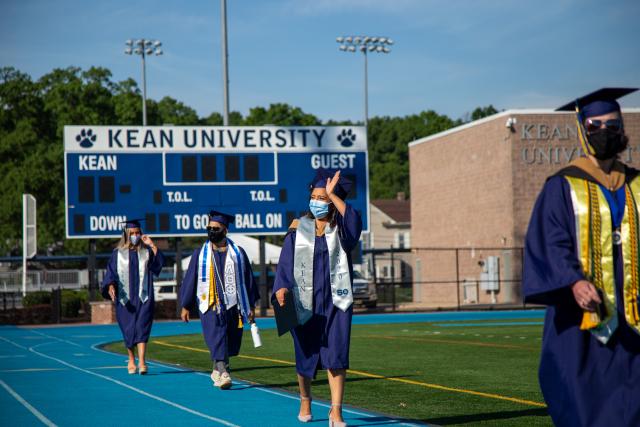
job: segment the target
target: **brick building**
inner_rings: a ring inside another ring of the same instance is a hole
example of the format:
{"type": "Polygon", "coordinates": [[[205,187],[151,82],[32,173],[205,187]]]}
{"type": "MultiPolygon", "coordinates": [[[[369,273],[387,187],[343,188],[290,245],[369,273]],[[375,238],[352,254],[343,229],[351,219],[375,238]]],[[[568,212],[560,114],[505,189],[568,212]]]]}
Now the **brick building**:
{"type": "MultiPolygon", "coordinates": [[[[521,301],[520,282],[523,244],[531,210],[545,179],[581,154],[574,114],[549,110],[508,110],[474,122],[412,142],[409,146],[411,201],[411,237],[414,250],[414,301],[426,306],[441,307],[478,303],[517,303],[521,301]],[[486,292],[482,286],[488,283],[486,273],[489,257],[499,257],[498,289],[486,292]]],[[[619,158],[628,165],[640,168],[640,109],[623,109],[626,132],[630,139],[629,147],[619,158]]]]}
{"type": "MultiPolygon", "coordinates": [[[[405,193],[398,193],[396,199],[381,199],[371,200],[370,207],[370,232],[363,235],[363,248],[368,249],[390,250],[390,248],[399,249],[411,248],[410,234],[411,230],[411,211],[410,202],[405,197],[405,193]]],[[[375,276],[378,281],[397,282],[410,282],[412,278],[412,253],[400,253],[394,254],[392,270],[391,265],[391,258],[389,252],[376,257],[375,268],[375,274],[372,270],[368,273],[375,276]]],[[[370,271],[373,266],[369,266],[370,271]]]]}

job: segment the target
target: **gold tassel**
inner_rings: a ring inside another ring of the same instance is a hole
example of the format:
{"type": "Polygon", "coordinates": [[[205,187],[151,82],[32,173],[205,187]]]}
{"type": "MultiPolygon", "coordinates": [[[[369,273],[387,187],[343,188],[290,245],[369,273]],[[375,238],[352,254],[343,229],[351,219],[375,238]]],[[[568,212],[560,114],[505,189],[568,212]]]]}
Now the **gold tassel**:
{"type": "Polygon", "coordinates": [[[238,328],[240,329],[243,328],[243,324],[242,317],[240,314],[238,320],[239,320],[238,324],[238,328]]]}
{"type": "Polygon", "coordinates": [[[584,311],[582,321],[580,327],[581,330],[588,330],[592,329],[596,327],[600,324],[601,320],[599,315],[595,312],[584,311]]]}

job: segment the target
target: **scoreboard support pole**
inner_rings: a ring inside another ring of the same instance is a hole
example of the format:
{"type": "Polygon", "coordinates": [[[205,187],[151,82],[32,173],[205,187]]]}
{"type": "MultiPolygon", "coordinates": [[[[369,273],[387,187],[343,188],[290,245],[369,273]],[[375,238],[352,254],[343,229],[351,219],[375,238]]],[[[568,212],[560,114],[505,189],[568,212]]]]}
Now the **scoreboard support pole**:
{"type": "Polygon", "coordinates": [[[182,265],[182,245],[181,238],[177,237],[175,240],[175,251],[176,273],[176,312],[177,318],[180,318],[181,311],[180,290],[183,276],[182,265]]]}
{"type": "Polygon", "coordinates": [[[89,285],[89,289],[90,301],[97,301],[97,295],[98,285],[97,281],[96,260],[96,239],[89,239],[89,254],[88,263],[89,285]]]}
{"type": "Polygon", "coordinates": [[[267,314],[269,296],[267,280],[266,259],[266,236],[259,236],[259,251],[260,273],[260,281],[259,285],[260,297],[260,316],[264,318],[267,314]]]}

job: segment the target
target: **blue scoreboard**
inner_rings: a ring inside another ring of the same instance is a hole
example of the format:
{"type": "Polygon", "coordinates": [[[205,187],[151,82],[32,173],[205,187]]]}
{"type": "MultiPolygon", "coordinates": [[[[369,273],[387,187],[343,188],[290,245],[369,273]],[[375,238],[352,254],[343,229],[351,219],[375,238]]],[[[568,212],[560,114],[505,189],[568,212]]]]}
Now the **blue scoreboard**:
{"type": "Polygon", "coordinates": [[[110,238],[120,236],[122,220],[134,218],[144,218],[143,230],[150,235],[172,237],[204,234],[208,222],[207,213],[212,209],[234,214],[236,219],[230,226],[231,232],[255,235],[280,234],[286,232],[291,221],[307,211],[309,198],[308,185],[318,168],[337,169],[355,183],[347,199],[362,215],[364,228],[368,232],[369,202],[367,142],[365,127],[188,127],[176,126],[144,127],[102,126],[65,126],[64,135],[66,238],[110,238]]]}

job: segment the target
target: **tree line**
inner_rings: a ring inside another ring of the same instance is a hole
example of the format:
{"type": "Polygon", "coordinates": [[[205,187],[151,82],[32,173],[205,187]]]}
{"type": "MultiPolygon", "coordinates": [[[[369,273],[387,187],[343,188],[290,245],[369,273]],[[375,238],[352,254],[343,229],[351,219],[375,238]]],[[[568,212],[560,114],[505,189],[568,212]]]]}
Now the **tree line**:
{"type": "MultiPolygon", "coordinates": [[[[1,67],[0,72],[0,186],[0,255],[19,254],[21,250],[22,228],[22,193],[34,194],[38,202],[38,239],[39,253],[77,253],[86,251],[86,241],[65,240],[63,136],[64,125],[74,124],[107,125],[139,125],[142,121],[141,91],[134,79],[115,82],[109,69],[101,67],[56,69],[36,80],[12,67],[1,67]]],[[[416,139],[434,134],[462,124],[466,120],[449,118],[432,110],[427,110],[416,114],[399,117],[370,117],[368,130],[370,183],[371,198],[394,198],[399,191],[410,195],[409,182],[408,143],[416,139]]],[[[345,125],[359,124],[348,121],[323,120],[296,107],[281,102],[264,107],[252,107],[245,116],[235,110],[229,114],[230,124],[236,126],[258,126],[268,124],[284,126],[345,125]]],[[[219,112],[200,118],[195,110],[176,99],[167,96],[158,101],[147,98],[147,120],[149,125],[188,125],[221,126],[224,120],[219,112]]],[[[497,109],[491,106],[476,108],[469,117],[474,120],[496,113],[497,109]]]]}

